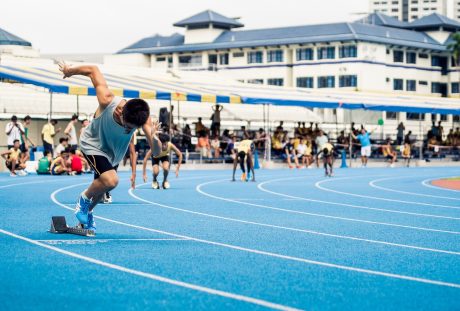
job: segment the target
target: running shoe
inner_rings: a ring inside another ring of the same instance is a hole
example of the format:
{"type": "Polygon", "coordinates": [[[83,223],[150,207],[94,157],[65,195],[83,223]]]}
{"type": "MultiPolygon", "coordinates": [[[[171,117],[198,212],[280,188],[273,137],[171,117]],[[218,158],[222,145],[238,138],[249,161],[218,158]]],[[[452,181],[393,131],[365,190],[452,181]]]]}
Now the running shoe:
{"type": "Polygon", "coordinates": [[[94,219],[93,214],[94,213],[90,212],[88,214],[88,221],[86,225],[84,225],[84,229],[89,229],[94,231],[95,233],[96,231],[96,225],[94,219]]]}
{"type": "Polygon", "coordinates": [[[170,185],[168,181],[164,181],[162,185],[163,187],[163,189],[169,189],[170,187],[170,185]]]}
{"type": "Polygon", "coordinates": [[[246,181],[246,173],[243,173],[241,176],[241,181],[246,181]]]}
{"type": "Polygon", "coordinates": [[[91,207],[92,201],[91,199],[84,199],[83,196],[83,192],[79,197],[77,201],[75,213],[75,215],[79,222],[84,225],[88,223],[88,218],[89,208],[91,207]]]}
{"type": "Polygon", "coordinates": [[[155,189],[159,189],[159,185],[158,181],[153,181],[152,184],[152,188],[155,189]]]}
{"type": "Polygon", "coordinates": [[[14,173],[10,173],[10,177],[16,177],[18,176],[14,173]]]}
{"type": "Polygon", "coordinates": [[[101,203],[105,204],[109,204],[112,203],[112,197],[110,193],[111,192],[106,192],[103,197],[103,202],[101,203]]]}

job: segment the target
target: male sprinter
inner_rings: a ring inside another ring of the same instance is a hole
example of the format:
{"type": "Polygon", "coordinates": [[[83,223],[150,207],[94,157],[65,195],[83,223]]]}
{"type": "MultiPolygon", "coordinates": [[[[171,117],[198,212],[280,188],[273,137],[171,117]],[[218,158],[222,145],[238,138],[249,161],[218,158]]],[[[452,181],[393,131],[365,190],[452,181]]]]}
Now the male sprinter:
{"type": "Polygon", "coordinates": [[[115,95],[110,91],[104,78],[97,66],[84,66],[72,67],[64,63],[58,63],[64,79],[76,75],[82,75],[90,78],[95,89],[99,105],[94,115],[94,119],[81,135],[80,148],[84,156],[94,171],[94,179],[90,186],[80,194],[76,206],[76,217],[83,228],[95,230],[95,223],[93,217],[93,209],[98,204],[105,193],[115,188],[118,184],[118,177],[116,171],[119,162],[123,159],[134,132],[137,128],[142,127],[154,154],[159,154],[160,144],[156,135],[159,125],[157,121],[153,126],[149,116],[150,111],[147,102],[141,99],[132,99],[128,101],[115,95]]]}
{"type": "Polygon", "coordinates": [[[146,170],[147,162],[150,156],[152,156],[152,160],[153,176],[152,189],[159,189],[160,187],[157,179],[160,170],[159,167],[160,162],[162,163],[163,171],[163,181],[162,185],[163,189],[169,189],[170,185],[167,180],[170,168],[170,162],[169,155],[171,150],[175,152],[178,157],[178,162],[176,166],[176,170],[175,173],[178,178],[180,166],[182,162],[182,153],[175,145],[170,142],[170,136],[164,133],[158,134],[161,145],[161,152],[157,156],[153,156],[151,150],[147,152],[143,162],[143,178],[145,183],[147,180],[147,175],[146,170]]]}
{"type": "Polygon", "coordinates": [[[241,177],[241,181],[247,181],[246,174],[245,165],[245,161],[247,165],[248,174],[252,173],[252,181],[255,181],[255,175],[252,158],[252,152],[255,147],[253,141],[247,139],[241,141],[236,148],[232,150],[234,156],[233,171],[232,181],[235,181],[235,174],[238,161],[240,163],[240,167],[243,173],[241,177]]]}

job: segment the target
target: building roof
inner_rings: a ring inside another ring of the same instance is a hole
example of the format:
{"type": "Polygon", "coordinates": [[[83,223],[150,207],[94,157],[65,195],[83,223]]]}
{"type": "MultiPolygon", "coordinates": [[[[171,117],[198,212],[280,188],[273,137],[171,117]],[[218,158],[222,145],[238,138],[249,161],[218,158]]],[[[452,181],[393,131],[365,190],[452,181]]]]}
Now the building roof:
{"type": "Polygon", "coordinates": [[[27,46],[31,46],[33,45],[29,42],[19,37],[4,30],[0,28],[0,45],[14,45],[27,46]]]}
{"type": "Polygon", "coordinates": [[[144,39],[118,52],[119,53],[133,53],[156,54],[178,52],[186,52],[216,49],[243,48],[248,47],[315,43],[345,41],[362,41],[403,46],[441,51],[446,49],[445,45],[440,44],[429,36],[422,32],[406,29],[359,23],[355,22],[353,23],[337,23],[264,29],[231,31],[225,31],[211,43],[193,44],[184,44],[184,37],[180,35],[176,34],[170,37],[154,37],[144,39]]]}
{"type": "Polygon", "coordinates": [[[407,28],[409,25],[409,23],[401,21],[396,18],[387,15],[380,12],[376,12],[371,14],[370,14],[363,18],[358,20],[357,22],[374,25],[391,27],[400,28],[407,28]]]}
{"type": "Polygon", "coordinates": [[[240,23],[234,19],[226,17],[220,14],[210,10],[207,10],[202,12],[180,21],[175,23],[174,26],[181,27],[193,26],[196,27],[203,26],[207,26],[210,24],[217,26],[223,27],[227,29],[242,27],[245,26],[241,23],[240,23]]]}
{"type": "Polygon", "coordinates": [[[418,29],[418,30],[434,28],[443,27],[449,29],[460,30],[460,22],[458,22],[445,16],[441,15],[437,13],[432,14],[428,15],[414,21],[409,24],[409,27],[413,29],[418,29]]]}

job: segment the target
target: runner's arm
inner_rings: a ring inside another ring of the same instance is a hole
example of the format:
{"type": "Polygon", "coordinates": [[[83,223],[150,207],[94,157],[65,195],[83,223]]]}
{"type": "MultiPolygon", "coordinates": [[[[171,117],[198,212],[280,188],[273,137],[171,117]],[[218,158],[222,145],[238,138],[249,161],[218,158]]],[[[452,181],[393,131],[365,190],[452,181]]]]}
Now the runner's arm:
{"type": "Polygon", "coordinates": [[[70,77],[74,75],[81,75],[86,76],[90,78],[93,85],[96,90],[96,94],[101,110],[104,110],[110,103],[113,99],[114,95],[109,89],[106,81],[104,77],[97,66],[91,65],[87,65],[72,67],[63,62],[58,62],[59,70],[64,74],[63,79],[70,77]]]}
{"type": "Polygon", "coordinates": [[[171,144],[171,147],[172,149],[178,157],[178,162],[176,166],[176,177],[178,177],[179,170],[182,162],[183,158],[182,152],[173,144],[171,144]]]}

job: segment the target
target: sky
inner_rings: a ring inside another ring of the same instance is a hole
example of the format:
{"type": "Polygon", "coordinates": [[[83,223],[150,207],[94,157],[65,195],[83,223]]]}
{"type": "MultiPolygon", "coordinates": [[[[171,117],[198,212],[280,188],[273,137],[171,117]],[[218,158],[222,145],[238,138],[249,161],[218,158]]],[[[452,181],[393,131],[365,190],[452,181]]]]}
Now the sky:
{"type": "Polygon", "coordinates": [[[368,0],[225,0],[81,0],[1,0],[0,9],[0,27],[28,41],[43,54],[68,53],[113,53],[143,38],[156,34],[169,35],[175,32],[183,33],[183,29],[171,25],[176,22],[208,9],[213,10],[227,17],[240,17],[245,29],[265,28],[347,21],[356,20],[368,11],[368,0]]]}

